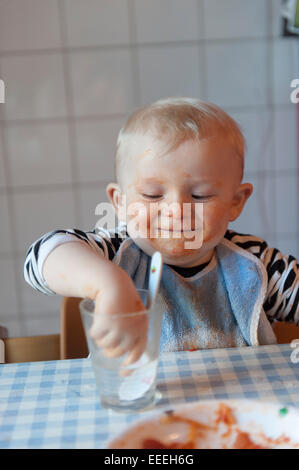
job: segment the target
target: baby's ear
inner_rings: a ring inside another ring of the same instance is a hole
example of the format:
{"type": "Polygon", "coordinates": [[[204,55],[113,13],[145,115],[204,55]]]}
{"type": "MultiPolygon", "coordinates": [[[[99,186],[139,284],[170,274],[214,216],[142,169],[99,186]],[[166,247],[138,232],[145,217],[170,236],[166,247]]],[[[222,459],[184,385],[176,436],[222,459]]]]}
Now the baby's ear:
{"type": "Polygon", "coordinates": [[[109,183],[106,188],[106,192],[108,197],[110,201],[113,206],[119,220],[122,221],[126,221],[126,205],[125,196],[121,192],[120,186],[116,183],[109,183]]]}
{"type": "Polygon", "coordinates": [[[233,200],[230,211],[230,221],[233,221],[239,217],[244,207],[246,202],[251,195],[253,191],[253,187],[252,184],[248,183],[242,183],[238,188],[233,198],[233,200]]]}

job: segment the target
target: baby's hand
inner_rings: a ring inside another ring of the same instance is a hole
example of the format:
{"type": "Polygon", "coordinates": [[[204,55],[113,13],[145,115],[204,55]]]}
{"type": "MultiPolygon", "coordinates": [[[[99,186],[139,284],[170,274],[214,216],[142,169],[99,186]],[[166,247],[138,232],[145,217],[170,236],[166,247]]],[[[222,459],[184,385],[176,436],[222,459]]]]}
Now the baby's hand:
{"type": "Polygon", "coordinates": [[[98,294],[95,299],[95,312],[94,321],[90,333],[96,344],[103,349],[105,354],[109,357],[118,357],[128,352],[129,354],[123,365],[127,366],[138,360],[146,348],[147,340],[148,318],[146,313],[137,315],[119,316],[116,314],[130,314],[138,312],[142,312],[146,310],[130,277],[125,273],[116,276],[109,288],[103,289],[98,294]]]}

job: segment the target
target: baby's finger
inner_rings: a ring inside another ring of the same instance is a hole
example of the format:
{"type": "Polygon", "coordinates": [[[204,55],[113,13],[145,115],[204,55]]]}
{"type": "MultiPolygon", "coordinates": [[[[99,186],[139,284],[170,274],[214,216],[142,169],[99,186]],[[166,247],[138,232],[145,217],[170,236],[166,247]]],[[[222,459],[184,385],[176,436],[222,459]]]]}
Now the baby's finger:
{"type": "Polygon", "coordinates": [[[130,338],[126,337],[127,338],[122,338],[119,342],[119,344],[112,348],[106,348],[105,347],[104,352],[108,357],[112,358],[121,356],[130,351],[131,351],[132,347],[132,342],[130,338]]]}
{"type": "Polygon", "coordinates": [[[138,339],[134,347],[124,362],[123,365],[125,367],[130,365],[137,361],[142,355],[145,352],[147,344],[147,340],[146,338],[142,340],[138,339]]]}
{"type": "Polygon", "coordinates": [[[119,371],[119,375],[123,377],[127,377],[133,373],[134,371],[132,368],[131,370],[129,369],[123,368],[125,369],[120,369],[119,371]]]}
{"type": "Polygon", "coordinates": [[[100,323],[94,322],[89,331],[90,337],[95,340],[97,339],[101,339],[102,338],[109,333],[110,329],[105,327],[100,323]]]}
{"type": "Polygon", "coordinates": [[[118,346],[119,343],[121,343],[121,338],[117,332],[109,331],[106,335],[101,337],[101,338],[96,337],[95,341],[97,345],[98,346],[104,349],[112,349],[118,346]]]}

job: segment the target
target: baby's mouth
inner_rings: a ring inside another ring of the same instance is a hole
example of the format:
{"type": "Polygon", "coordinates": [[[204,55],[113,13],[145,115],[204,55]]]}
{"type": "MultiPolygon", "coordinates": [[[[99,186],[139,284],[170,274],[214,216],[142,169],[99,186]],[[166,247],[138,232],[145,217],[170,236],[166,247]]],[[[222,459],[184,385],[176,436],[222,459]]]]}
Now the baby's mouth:
{"type": "Polygon", "coordinates": [[[170,228],[165,229],[161,228],[157,228],[155,232],[154,238],[159,238],[173,240],[179,240],[190,239],[196,237],[199,232],[193,229],[178,230],[170,228]]]}
{"type": "Polygon", "coordinates": [[[166,228],[158,227],[157,230],[160,231],[167,232],[180,233],[193,232],[198,230],[200,230],[195,228],[189,229],[181,229],[179,230],[170,228],[166,228]]]}

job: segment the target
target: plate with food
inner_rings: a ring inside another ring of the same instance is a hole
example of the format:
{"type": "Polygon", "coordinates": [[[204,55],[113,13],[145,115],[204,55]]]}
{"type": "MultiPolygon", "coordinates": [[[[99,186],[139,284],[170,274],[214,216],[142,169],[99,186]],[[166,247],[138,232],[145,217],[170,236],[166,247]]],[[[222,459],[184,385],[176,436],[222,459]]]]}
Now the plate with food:
{"type": "Polygon", "coordinates": [[[299,448],[299,410],[293,407],[288,407],[275,403],[246,400],[211,400],[207,401],[199,401],[188,404],[162,410],[145,419],[136,422],[119,435],[107,443],[107,449],[275,449],[282,449],[299,448]]]}

